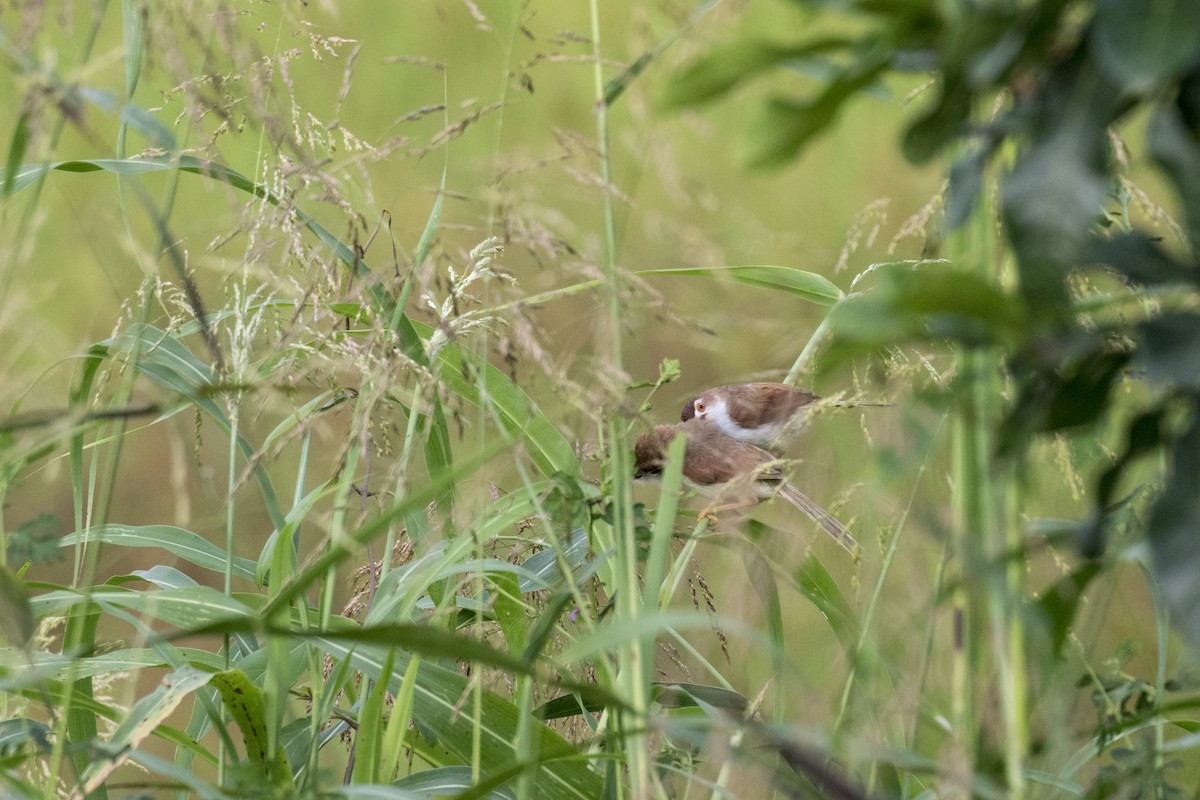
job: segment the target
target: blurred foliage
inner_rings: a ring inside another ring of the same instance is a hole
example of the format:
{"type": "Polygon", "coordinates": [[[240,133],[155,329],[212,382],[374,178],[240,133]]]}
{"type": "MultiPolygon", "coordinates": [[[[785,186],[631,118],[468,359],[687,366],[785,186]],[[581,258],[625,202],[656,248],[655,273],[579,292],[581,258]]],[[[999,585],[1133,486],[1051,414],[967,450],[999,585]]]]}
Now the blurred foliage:
{"type": "MultiPolygon", "coordinates": [[[[792,30],[789,4],[572,4],[243,4],[204,0],[168,5],[125,0],[0,15],[12,120],[0,189],[0,323],[5,355],[35,377],[5,381],[0,436],[1,650],[0,795],[188,791],[199,797],[592,797],[1002,795],[1051,784],[1068,796],[1172,786],[1161,731],[1200,704],[1194,693],[1168,696],[1165,613],[1156,593],[1118,623],[1104,601],[1123,577],[1111,561],[1064,565],[1052,545],[1076,524],[1040,521],[1042,536],[950,575],[944,565],[971,560],[945,533],[944,509],[969,492],[943,464],[946,408],[937,342],[1000,355],[1020,388],[999,428],[997,464],[1018,459],[1046,433],[1103,426],[1122,383],[1137,369],[1169,388],[1135,415],[1101,482],[1107,520],[1135,520],[1128,471],[1174,448],[1176,475],[1194,469],[1180,449],[1195,433],[1190,366],[1190,254],[1140,233],[1105,204],[1127,201],[1104,124],[1183,94],[1187,14],[1171,5],[1125,29],[1131,13],[1081,4],[808,3],[845,21],[797,43],[747,39],[718,50],[668,85],[675,62],[707,36],[753,20],[770,31],[792,30]],[[903,440],[865,414],[859,430],[811,446],[806,481],[846,487],[838,505],[864,534],[860,561],[831,560],[794,520],[713,527],[678,509],[682,447],[655,502],[636,502],[624,442],[653,417],[678,418],[674,382],[778,377],[782,358],[800,375],[828,331],[833,359],[884,350],[936,384],[903,404],[903,440]],[[881,233],[879,191],[922,204],[933,167],[878,182],[899,160],[877,141],[894,108],[873,104],[865,125],[836,127],[858,97],[892,99],[883,81],[898,71],[939,77],[903,148],[919,162],[951,151],[949,227],[977,217],[1010,141],[1041,161],[1006,180],[1005,209],[1019,262],[1014,280],[948,266],[931,243],[919,262],[892,251],[927,237],[930,214],[914,213],[876,263],[843,288],[833,278],[881,233]],[[967,585],[1006,610],[994,631],[1043,645],[1008,671],[1040,687],[1029,706],[1046,719],[951,718],[948,707],[1008,690],[986,656],[962,664],[962,622],[946,600],[967,585]],[[815,91],[773,100],[757,123],[752,159],[779,167],[811,147],[803,175],[738,175],[727,164],[725,127],[649,111],[660,88],[675,108],[710,100],[780,68],[815,91]],[[1123,635],[1140,663],[1094,666],[1123,635]],[[1102,49],[1128,79],[1095,84],[1102,49]],[[1041,594],[993,578],[1028,567],[1041,594]],[[1052,172],[1052,214],[1028,186],[1052,172]],[[1115,283],[1111,295],[1076,291],[1083,278],[1115,283]],[[844,235],[836,221],[871,203],[844,235]],[[1063,663],[1088,672],[1078,692],[1063,663]],[[87,284],[107,268],[108,294],[87,284]],[[1028,771],[1004,775],[1006,755],[1028,771]]],[[[1156,136],[1160,164],[1194,165],[1194,122],[1183,113],[1156,136]]],[[[1063,498],[1074,475],[1047,462],[1027,480],[1064,478],[1038,501],[1063,498]]],[[[1095,436],[1081,462],[1104,456],[1109,436],[1095,436]]],[[[1180,197],[1196,188],[1171,175],[1180,197]]]]}
{"type": "Polygon", "coordinates": [[[931,96],[903,135],[903,151],[918,163],[946,153],[951,159],[944,225],[951,231],[969,219],[997,161],[1003,231],[1015,257],[1015,275],[987,280],[951,268],[896,266],[880,276],[878,285],[833,309],[835,356],[880,349],[902,340],[951,340],[967,347],[998,347],[1016,392],[997,434],[997,459],[1017,458],[1033,437],[1092,428],[1115,412],[1113,389],[1128,376],[1142,379],[1154,390],[1125,425],[1126,448],[1096,480],[1093,516],[1078,527],[1079,547],[1088,558],[1105,550],[1107,518],[1124,474],[1136,460],[1163,455],[1170,463],[1146,527],[1157,574],[1181,631],[1200,647],[1200,456],[1200,315],[1193,308],[1200,294],[1200,0],[962,3],[850,0],[803,4],[836,8],[857,20],[858,35],[782,42],[737,40],[704,55],[681,75],[668,97],[676,105],[709,102],[774,67],[829,76],[817,91],[803,97],[773,96],[753,133],[757,164],[778,166],[830,127],[843,105],[889,73],[918,71],[936,76],[923,93],[931,96]],[[1126,214],[1129,188],[1121,173],[1130,160],[1152,160],[1173,190],[1183,221],[1176,241],[1136,228],[1126,214]],[[1148,117],[1147,131],[1129,144],[1114,135],[1115,125],[1148,117]],[[1080,278],[1115,277],[1116,286],[1100,296],[1079,291],[1080,278]],[[1142,299],[1140,313],[1107,313],[1132,300],[1142,299]]]}

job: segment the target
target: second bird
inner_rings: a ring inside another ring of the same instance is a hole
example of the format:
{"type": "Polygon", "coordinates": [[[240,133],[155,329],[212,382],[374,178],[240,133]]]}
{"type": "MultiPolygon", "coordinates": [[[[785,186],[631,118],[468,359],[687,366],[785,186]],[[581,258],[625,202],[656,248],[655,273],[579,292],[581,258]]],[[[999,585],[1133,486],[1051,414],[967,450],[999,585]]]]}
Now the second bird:
{"type": "Polygon", "coordinates": [[[798,412],[820,398],[808,390],[779,383],[762,382],[718,386],[705,391],[685,404],[680,419],[685,422],[693,418],[711,420],[722,433],[739,441],[765,448],[773,447],[782,434],[786,433],[790,419],[798,412]]]}
{"type": "Polygon", "coordinates": [[[737,506],[779,494],[817,523],[846,549],[853,551],[856,544],[848,530],[832,515],[785,480],[783,468],[769,452],[758,447],[732,438],[724,434],[716,422],[703,418],[693,418],[685,422],[672,425],[660,425],[638,439],[635,445],[635,479],[654,480],[660,477],[666,463],[666,452],[669,444],[681,431],[687,434],[682,470],[687,483],[703,493],[724,495],[737,506]]]}

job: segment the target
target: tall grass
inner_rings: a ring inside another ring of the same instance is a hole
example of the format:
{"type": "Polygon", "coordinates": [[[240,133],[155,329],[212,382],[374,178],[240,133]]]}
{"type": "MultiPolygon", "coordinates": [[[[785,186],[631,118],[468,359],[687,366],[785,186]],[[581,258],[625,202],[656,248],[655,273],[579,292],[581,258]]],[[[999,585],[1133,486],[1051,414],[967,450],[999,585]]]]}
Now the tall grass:
{"type": "MultiPolygon", "coordinates": [[[[847,296],[823,270],[729,260],[644,263],[627,254],[623,136],[638,125],[645,60],[626,65],[614,11],[592,1],[577,38],[561,35],[526,62],[519,55],[541,27],[518,11],[504,21],[469,3],[451,13],[453,25],[483,28],[495,59],[487,88],[465,93],[454,70],[402,54],[389,65],[428,72],[439,93],[370,141],[339,118],[378,39],[355,42],[284,9],[258,29],[224,7],[201,2],[169,10],[129,2],[63,12],[87,23],[63,33],[0,34],[26,98],[10,136],[3,185],[4,271],[0,331],[23,343],[21,313],[43,314],[25,295],[51,291],[65,211],[85,229],[95,257],[136,290],[101,316],[106,332],[62,351],[49,334],[5,356],[30,382],[7,381],[0,427],[0,559],[6,647],[0,653],[0,780],[11,797],[246,796],[637,798],[647,797],[1094,796],[1096,786],[1175,785],[1165,759],[1167,716],[1138,716],[1142,697],[1167,692],[1170,651],[1158,596],[1128,612],[1154,632],[1127,674],[1102,662],[1121,648],[1075,621],[1103,628],[1108,615],[1069,592],[1091,580],[1024,530],[1040,453],[996,471],[991,437],[1006,391],[996,357],[896,345],[885,359],[836,373],[836,380],[897,397],[904,410],[819,416],[814,425],[863,427],[810,445],[795,472],[831,497],[855,482],[835,508],[865,544],[856,562],[771,504],[715,524],[694,515],[700,505],[682,487],[682,439],[673,445],[660,490],[634,488],[629,441],[650,423],[671,421],[696,375],[644,338],[656,316],[687,346],[719,321],[717,349],[746,331],[770,331],[770,342],[720,354],[732,381],[790,363],[789,381],[814,378],[835,318],[882,291],[871,266],[847,296]],[[541,185],[513,178],[556,162],[520,153],[544,60],[564,69],[581,58],[589,68],[582,107],[592,129],[556,132],[570,165],[541,185]],[[371,174],[397,160],[428,181],[392,204],[371,174]],[[92,90],[98,40],[120,55],[122,98],[92,90]],[[1125,742],[1139,758],[1149,730],[1148,771],[1115,771],[1099,744],[1125,742]],[[559,208],[527,208],[520,194],[570,179],[559,208]],[[455,144],[494,121],[484,158],[455,144]],[[71,199],[113,211],[99,227],[71,199]],[[64,532],[43,516],[69,506],[64,532]],[[483,210],[473,219],[460,205],[475,194],[483,210]],[[338,101],[311,99],[314,85],[338,101]]],[[[1004,281],[992,210],[984,206],[934,269],[974,269],[984,281],[1004,281]]],[[[705,3],[644,49],[663,59],[712,8],[705,3]]],[[[1096,567],[1119,597],[1131,580],[1117,562],[1096,567]]],[[[77,286],[90,285],[86,255],[70,250],[77,286]]],[[[1074,443],[1090,459],[1104,444],[1074,443]]]]}

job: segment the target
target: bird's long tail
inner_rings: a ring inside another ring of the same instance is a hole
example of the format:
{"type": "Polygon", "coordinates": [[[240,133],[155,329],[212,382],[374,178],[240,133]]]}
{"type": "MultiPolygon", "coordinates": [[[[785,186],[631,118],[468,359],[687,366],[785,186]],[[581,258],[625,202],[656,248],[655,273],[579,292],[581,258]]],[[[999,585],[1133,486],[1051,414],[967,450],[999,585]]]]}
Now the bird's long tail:
{"type": "Polygon", "coordinates": [[[791,484],[784,484],[779,493],[811,519],[816,522],[848,551],[854,552],[857,546],[857,542],[843,524],[823,508],[791,484]]]}

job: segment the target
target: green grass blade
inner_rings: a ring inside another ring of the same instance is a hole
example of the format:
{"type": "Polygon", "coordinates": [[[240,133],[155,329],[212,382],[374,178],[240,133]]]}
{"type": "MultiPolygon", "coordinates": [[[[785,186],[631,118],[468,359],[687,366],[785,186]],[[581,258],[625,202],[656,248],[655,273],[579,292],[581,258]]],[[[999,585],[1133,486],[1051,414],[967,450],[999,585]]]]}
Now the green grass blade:
{"type": "Polygon", "coordinates": [[[138,611],[184,629],[195,629],[232,620],[254,620],[256,616],[250,607],[212,588],[200,586],[181,590],[134,591],[111,587],[94,588],[88,595],[66,590],[52,591],[32,598],[31,604],[38,617],[58,613],[87,602],[138,611]]]}
{"type": "Polygon", "coordinates": [[[137,702],[107,742],[115,755],[111,758],[93,762],[86,771],[81,782],[85,794],[92,792],[117,768],[125,756],[124,751],[138,747],[185,699],[210,681],[213,676],[209,673],[189,667],[185,667],[174,671],[152,692],[137,702]]]}
{"type": "MultiPolygon", "coordinates": [[[[123,547],[144,548],[160,548],[188,562],[219,573],[225,569],[230,557],[223,548],[218,547],[197,534],[188,530],[168,525],[133,526],[112,523],[65,535],[60,541],[60,546],[64,547],[101,542],[123,547]]],[[[233,557],[233,571],[236,576],[248,580],[254,580],[254,562],[245,558],[233,557]]]]}
{"type": "MultiPolygon", "coordinates": [[[[559,471],[577,477],[579,473],[579,464],[573,449],[562,434],[541,412],[533,400],[502,371],[481,361],[477,354],[451,343],[440,349],[437,358],[441,367],[440,376],[448,388],[472,404],[479,406],[485,402],[480,396],[478,376],[486,369],[487,402],[495,409],[504,430],[524,443],[531,457],[540,470],[548,477],[559,471]]],[[[414,321],[413,326],[422,339],[428,339],[434,330],[430,327],[414,321]]]]}
{"type": "MultiPolygon", "coordinates": [[[[477,718],[471,703],[459,706],[469,681],[457,671],[426,662],[421,665],[414,692],[414,720],[437,737],[437,751],[449,755],[457,765],[471,762],[473,731],[478,728],[482,736],[479,770],[485,775],[498,773],[512,766],[520,712],[513,704],[489,691],[481,692],[481,713],[477,718]]],[[[534,779],[537,797],[552,800],[591,800],[600,794],[601,780],[574,747],[550,728],[538,724],[534,734],[539,737],[538,751],[544,760],[534,779]]],[[[348,659],[354,668],[375,680],[386,680],[392,693],[399,691],[401,678],[395,673],[407,665],[407,657],[398,653],[391,674],[384,674],[383,668],[387,660],[387,649],[364,643],[356,646],[337,641],[317,638],[315,642],[326,652],[337,659],[348,659]]]]}
{"type": "MultiPolygon", "coordinates": [[[[106,344],[112,349],[137,356],[136,367],[150,379],[186,398],[209,416],[227,433],[231,432],[232,426],[230,419],[210,395],[219,389],[219,380],[212,368],[195,357],[177,338],[151,325],[134,322],[106,344]]],[[[282,528],[284,521],[270,477],[261,464],[255,464],[253,474],[261,492],[266,510],[276,528],[282,528]]],[[[240,434],[236,439],[238,448],[249,462],[255,457],[255,448],[240,434]]]]}
{"type": "Polygon", "coordinates": [[[672,276],[690,276],[731,279],[739,283],[760,288],[766,288],[793,294],[813,303],[828,306],[837,302],[843,295],[838,287],[822,275],[781,266],[761,265],[703,268],[679,268],[646,270],[638,271],[637,275],[672,276]]]}
{"type": "Polygon", "coordinates": [[[836,581],[820,561],[814,556],[810,556],[798,570],[796,577],[802,592],[819,610],[834,633],[849,652],[854,647],[858,637],[858,626],[853,610],[843,594],[836,581]]]}
{"type": "Polygon", "coordinates": [[[281,747],[272,752],[266,714],[266,702],[262,689],[248,678],[242,670],[234,669],[221,672],[211,676],[211,683],[219,692],[226,710],[241,731],[247,760],[260,772],[261,779],[275,791],[284,794],[294,787],[291,770],[285,753],[281,747]]]}

